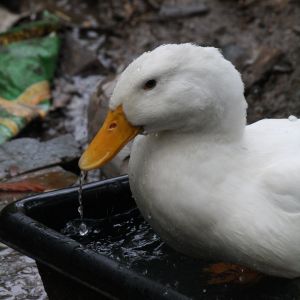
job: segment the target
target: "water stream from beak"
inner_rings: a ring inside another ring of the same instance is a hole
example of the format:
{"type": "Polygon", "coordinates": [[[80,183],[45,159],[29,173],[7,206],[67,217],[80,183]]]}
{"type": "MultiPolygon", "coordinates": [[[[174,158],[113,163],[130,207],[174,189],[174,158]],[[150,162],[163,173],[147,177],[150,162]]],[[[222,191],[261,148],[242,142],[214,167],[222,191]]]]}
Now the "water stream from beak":
{"type": "Polygon", "coordinates": [[[82,187],[85,182],[87,176],[87,172],[85,171],[81,171],[79,180],[78,199],[79,204],[78,209],[78,211],[80,215],[81,223],[79,226],[79,232],[82,237],[88,233],[88,229],[86,225],[83,221],[83,191],[82,187]]]}

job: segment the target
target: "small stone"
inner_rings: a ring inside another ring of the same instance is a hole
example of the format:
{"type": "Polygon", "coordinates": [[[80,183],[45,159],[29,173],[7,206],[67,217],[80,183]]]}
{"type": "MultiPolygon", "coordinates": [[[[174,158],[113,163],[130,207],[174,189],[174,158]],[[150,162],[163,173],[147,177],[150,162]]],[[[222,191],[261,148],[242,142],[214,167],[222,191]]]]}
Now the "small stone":
{"type": "Polygon", "coordinates": [[[23,173],[59,164],[65,162],[71,161],[79,157],[81,153],[78,144],[70,134],[62,135],[45,142],[41,142],[36,139],[30,138],[18,138],[0,145],[0,179],[11,176],[12,168],[15,169],[17,174],[23,174],[23,173]]]}
{"type": "Polygon", "coordinates": [[[196,2],[188,4],[186,3],[178,4],[180,3],[174,4],[163,4],[160,9],[159,12],[159,16],[164,19],[188,17],[198,15],[203,15],[208,13],[209,9],[207,5],[203,2],[198,1],[196,2]]]}
{"type": "MultiPolygon", "coordinates": [[[[0,33],[1,33],[7,30],[15,23],[21,18],[21,16],[10,12],[4,8],[2,7],[0,7],[0,33]]],[[[3,0],[1,1],[1,5],[2,3],[3,0]]]]}
{"type": "Polygon", "coordinates": [[[274,66],[282,56],[282,52],[278,49],[276,48],[266,47],[262,47],[258,52],[255,57],[252,64],[250,65],[248,70],[249,74],[245,81],[246,81],[246,88],[248,89],[254,85],[256,83],[260,81],[265,77],[267,73],[271,71],[274,66]]]}
{"type": "Polygon", "coordinates": [[[293,31],[298,35],[300,35],[300,26],[296,25],[293,27],[293,31]]]}
{"type": "Polygon", "coordinates": [[[62,58],[62,63],[61,61],[63,73],[73,76],[75,75],[93,73],[93,74],[105,71],[104,67],[98,59],[96,54],[90,50],[82,46],[79,41],[74,38],[70,35],[67,35],[64,46],[64,54],[62,58]]]}

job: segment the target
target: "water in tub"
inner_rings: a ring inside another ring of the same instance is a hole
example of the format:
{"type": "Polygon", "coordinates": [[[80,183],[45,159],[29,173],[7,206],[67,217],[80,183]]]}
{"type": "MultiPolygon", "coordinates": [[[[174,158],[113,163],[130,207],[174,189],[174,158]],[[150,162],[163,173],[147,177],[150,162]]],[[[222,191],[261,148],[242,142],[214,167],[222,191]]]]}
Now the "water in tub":
{"type": "Polygon", "coordinates": [[[110,258],[118,262],[122,265],[139,273],[144,276],[162,284],[167,288],[172,288],[193,299],[263,299],[282,300],[299,299],[300,290],[295,282],[286,280],[267,278],[257,283],[250,285],[222,285],[216,286],[208,285],[209,275],[203,271],[208,265],[208,263],[185,256],[177,252],[164,243],[145,220],[144,220],[136,207],[124,213],[117,215],[110,215],[106,218],[102,219],[84,219],[84,223],[87,227],[87,233],[82,236],[79,226],[83,220],[78,219],[68,222],[62,230],[62,233],[78,241],[90,249],[100,254],[110,258]]]}

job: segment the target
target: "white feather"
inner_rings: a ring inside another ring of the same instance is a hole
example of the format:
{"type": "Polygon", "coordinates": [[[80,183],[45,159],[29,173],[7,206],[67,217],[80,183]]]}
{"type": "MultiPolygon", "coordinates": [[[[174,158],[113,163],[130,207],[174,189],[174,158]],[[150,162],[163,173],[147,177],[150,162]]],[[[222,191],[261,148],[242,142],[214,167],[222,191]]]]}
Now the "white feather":
{"type": "Polygon", "coordinates": [[[224,59],[217,49],[210,47],[201,47],[189,44],[180,45],[164,45],[151,52],[144,53],[125,70],[116,86],[110,104],[112,109],[122,104],[127,118],[133,125],[144,126],[149,135],[139,137],[135,140],[130,161],[130,185],[138,206],[145,217],[165,241],[180,251],[190,255],[241,264],[268,274],[287,277],[298,277],[300,273],[300,121],[278,120],[263,120],[246,127],[246,104],[243,94],[243,85],[240,75],[231,63],[224,59]],[[157,84],[152,90],[143,90],[143,84],[149,79],[155,79],[157,84]]]}

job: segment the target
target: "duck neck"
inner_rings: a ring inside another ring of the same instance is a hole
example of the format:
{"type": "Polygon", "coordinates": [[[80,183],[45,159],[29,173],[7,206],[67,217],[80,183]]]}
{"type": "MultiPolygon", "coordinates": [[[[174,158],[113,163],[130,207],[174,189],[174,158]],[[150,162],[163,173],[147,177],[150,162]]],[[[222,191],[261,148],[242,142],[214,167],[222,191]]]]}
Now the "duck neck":
{"type": "Polygon", "coordinates": [[[191,140],[196,140],[200,142],[215,143],[220,143],[222,144],[227,143],[229,144],[234,143],[238,143],[243,140],[244,133],[245,129],[245,125],[246,121],[244,120],[240,120],[232,124],[232,122],[228,122],[228,126],[225,121],[221,126],[213,126],[215,125],[199,128],[198,130],[188,131],[176,131],[178,130],[170,131],[163,131],[158,134],[160,137],[168,139],[179,139],[188,141],[191,140]]]}

